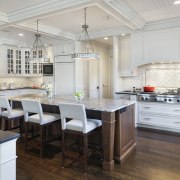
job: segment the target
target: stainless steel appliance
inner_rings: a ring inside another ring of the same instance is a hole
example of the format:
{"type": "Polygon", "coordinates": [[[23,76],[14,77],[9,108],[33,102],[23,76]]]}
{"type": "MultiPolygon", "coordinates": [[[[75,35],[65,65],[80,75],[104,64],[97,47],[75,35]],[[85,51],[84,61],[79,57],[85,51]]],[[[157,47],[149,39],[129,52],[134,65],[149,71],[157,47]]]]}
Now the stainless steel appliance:
{"type": "Polygon", "coordinates": [[[155,93],[142,93],[137,95],[138,97],[138,101],[152,102],[156,102],[171,103],[180,103],[180,95],[173,93],[161,93],[163,94],[155,93]]]}
{"type": "Polygon", "coordinates": [[[43,76],[53,76],[53,63],[46,63],[44,64],[43,65],[43,76]]]}

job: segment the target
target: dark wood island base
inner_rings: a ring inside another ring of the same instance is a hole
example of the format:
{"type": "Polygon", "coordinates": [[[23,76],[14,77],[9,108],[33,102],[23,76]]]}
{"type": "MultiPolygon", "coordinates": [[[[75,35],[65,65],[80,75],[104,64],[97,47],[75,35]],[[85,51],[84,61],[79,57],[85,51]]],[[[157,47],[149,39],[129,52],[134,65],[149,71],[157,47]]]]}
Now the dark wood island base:
{"type": "MultiPolygon", "coordinates": [[[[134,151],[136,146],[135,139],[135,106],[133,101],[122,101],[111,99],[96,99],[98,100],[90,99],[86,99],[81,103],[84,103],[86,108],[87,117],[89,118],[102,119],[102,133],[103,155],[103,169],[109,171],[113,170],[114,166],[114,160],[120,162],[118,163],[123,164],[129,155],[134,151]]],[[[29,96],[21,96],[12,98],[14,107],[21,106],[20,100],[24,98],[38,98],[41,102],[44,111],[48,112],[59,113],[59,108],[58,106],[59,102],[74,102],[74,99],[69,99],[61,98],[57,96],[53,99],[49,100],[45,97],[35,97],[31,95],[29,96]]],[[[60,134],[61,129],[54,127],[53,132],[57,131],[57,129],[60,134]]]]}

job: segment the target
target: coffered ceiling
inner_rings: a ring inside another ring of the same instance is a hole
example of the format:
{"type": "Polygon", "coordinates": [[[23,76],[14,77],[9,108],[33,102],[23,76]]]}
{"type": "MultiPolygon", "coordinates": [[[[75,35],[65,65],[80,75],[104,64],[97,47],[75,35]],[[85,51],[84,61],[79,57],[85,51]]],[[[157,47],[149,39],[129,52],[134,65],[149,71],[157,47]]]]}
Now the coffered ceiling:
{"type": "MultiPolygon", "coordinates": [[[[160,25],[165,24],[163,27],[170,24],[172,25],[172,19],[174,20],[174,24],[180,26],[180,5],[176,6],[173,4],[174,0],[17,0],[12,2],[12,0],[0,0],[0,41],[4,38],[10,38],[19,41],[19,36],[17,39],[17,32],[23,30],[29,37],[33,37],[36,30],[36,20],[40,19],[39,29],[42,35],[48,39],[47,41],[53,42],[57,40],[68,39],[73,40],[77,39],[82,29],[81,27],[84,22],[84,16],[83,11],[84,7],[87,7],[87,23],[89,26],[89,34],[92,39],[101,38],[108,36],[127,34],[145,29],[151,27],[151,25],[160,27],[160,25]],[[8,36],[8,30],[11,36],[8,36]]],[[[33,38],[29,38],[25,37],[20,41],[28,41],[33,38]]]]}

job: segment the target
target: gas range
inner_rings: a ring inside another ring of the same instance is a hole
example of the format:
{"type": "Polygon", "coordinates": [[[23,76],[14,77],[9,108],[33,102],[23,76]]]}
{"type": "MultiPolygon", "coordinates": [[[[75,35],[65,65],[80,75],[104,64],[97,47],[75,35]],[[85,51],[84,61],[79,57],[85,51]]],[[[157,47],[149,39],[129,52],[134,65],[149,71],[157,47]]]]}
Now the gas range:
{"type": "Polygon", "coordinates": [[[138,94],[138,101],[153,102],[159,102],[170,103],[174,104],[176,103],[180,103],[180,95],[178,95],[174,93],[145,93],[141,92],[143,93],[138,94]]]}

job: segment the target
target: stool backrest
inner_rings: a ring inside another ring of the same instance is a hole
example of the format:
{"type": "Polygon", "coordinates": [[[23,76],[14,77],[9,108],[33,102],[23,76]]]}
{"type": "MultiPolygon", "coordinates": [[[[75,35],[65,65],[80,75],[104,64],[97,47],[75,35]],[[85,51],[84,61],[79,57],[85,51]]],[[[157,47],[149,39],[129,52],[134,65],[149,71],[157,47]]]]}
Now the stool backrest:
{"type": "Polygon", "coordinates": [[[29,118],[29,113],[34,113],[39,114],[40,124],[44,124],[42,123],[43,121],[43,114],[42,107],[40,101],[36,100],[23,100],[21,101],[22,103],[23,108],[24,112],[24,118],[27,123],[29,118]]]}
{"type": "Polygon", "coordinates": [[[0,96],[0,108],[1,112],[0,110],[1,113],[3,108],[6,109],[7,109],[8,114],[11,115],[12,109],[10,105],[7,97],[5,96],[0,96]]]}
{"type": "Polygon", "coordinates": [[[81,120],[83,125],[83,133],[86,133],[87,131],[87,119],[84,105],[83,104],[61,103],[60,102],[59,106],[61,118],[61,122],[62,128],[64,131],[66,128],[66,120],[67,118],[81,120]]]}

